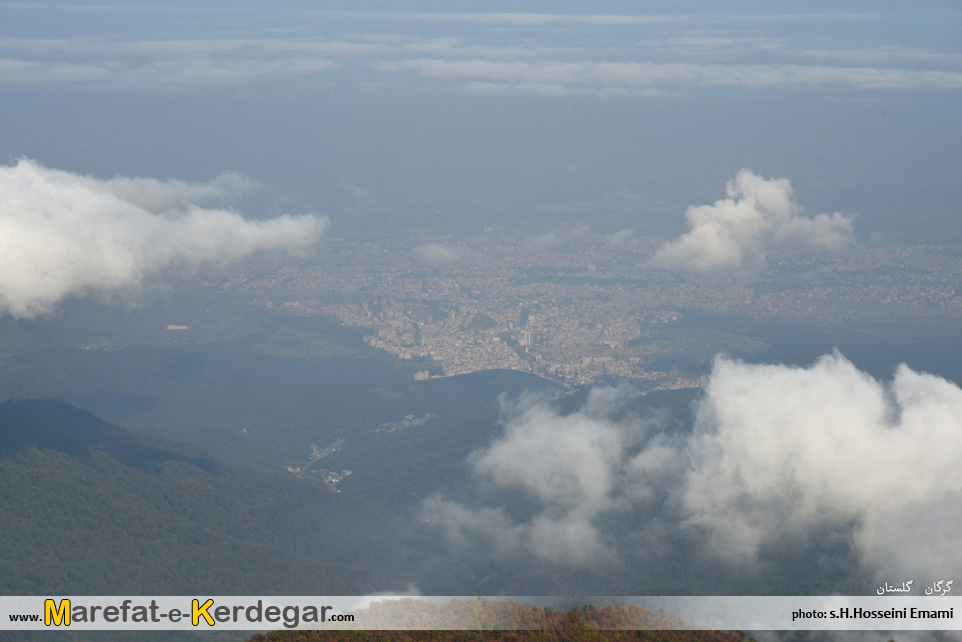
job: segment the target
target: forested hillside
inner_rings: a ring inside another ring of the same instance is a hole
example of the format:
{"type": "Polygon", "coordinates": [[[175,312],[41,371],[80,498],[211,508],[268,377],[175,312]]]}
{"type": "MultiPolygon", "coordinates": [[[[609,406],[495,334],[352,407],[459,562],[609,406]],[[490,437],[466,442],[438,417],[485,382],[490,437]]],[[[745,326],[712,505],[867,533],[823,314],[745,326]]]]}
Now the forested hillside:
{"type": "Polygon", "coordinates": [[[242,469],[154,446],[85,412],[59,401],[19,401],[0,404],[0,518],[4,535],[0,540],[0,591],[10,594],[182,594],[200,592],[227,594],[356,594],[405,586],[407,568],[429,563],[431,555],[412,546],[414,539],[397,516],[349,493],[333,493],[323,485],[296,478],[242,469]]]}

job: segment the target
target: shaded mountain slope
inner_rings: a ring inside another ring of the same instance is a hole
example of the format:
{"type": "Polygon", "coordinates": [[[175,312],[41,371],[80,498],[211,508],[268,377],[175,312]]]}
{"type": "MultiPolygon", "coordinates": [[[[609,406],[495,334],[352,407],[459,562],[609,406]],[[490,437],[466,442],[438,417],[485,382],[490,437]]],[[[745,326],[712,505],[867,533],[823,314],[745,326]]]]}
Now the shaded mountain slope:
{"type": "Polygon", "coordinates": [[[227,466],[154,446],[87,413],[59,401],[18,401],[0,404],[0,584],[0,591],[9,594],[75,593],[90,594],[183,594],[201,592],[228,594],[348,594],[397,589],[412,581],[405,570],[430,562],[431,554],[417,548],[400,518],[349,493],[332,493],[325,487],[302,480],[227,466]]]}

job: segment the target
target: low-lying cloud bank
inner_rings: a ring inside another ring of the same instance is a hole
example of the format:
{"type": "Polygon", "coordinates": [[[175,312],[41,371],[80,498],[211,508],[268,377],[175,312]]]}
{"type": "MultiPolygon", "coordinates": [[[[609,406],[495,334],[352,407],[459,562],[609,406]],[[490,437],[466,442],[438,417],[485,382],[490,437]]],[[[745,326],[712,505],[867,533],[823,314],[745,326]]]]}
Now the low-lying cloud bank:
{"type": "Polygon", "coordinates": [[[690,230],[679,238],[660,247],[651,261],[654,265],[673,270],[705,273],[756,268],[764,264],[766,251],[773,247],[790,246],[837,251],[846,248],[853,239],[853,217],[839,213],[803,216],[804,208],[794,201],[791,183],[785,178],[765,180],[748,169],[743,169],[725,186],[728,198],[716,201],[713,205],[690,206],[685,214],[690,230]]]}
{"type": "Polygon", "coordinates": [[[836,352],[807,367],[746,363],[719,357],[695,409],[694,429],[685,440],[675,441],[655,419],[643,420],[624,412],[627,389],[594,389],[583,409],[564,416],[546,400],[526,397],[507,407],[503,435],[490,446],[473,454],[468,463],[484,487],[522,492],[540,508],[526,520],[511,519],[501,506],[472,507],[435,496],[425,502],[424,512],[454,546],[485,546],[500,554],[522,551],[565,565],[588,565],[614,556],[615,535],[606,532],[604,515],[666,501],[663,518],[675,521],[667,531],[701,538],[706,550],[735,564],[751,565],[785,543],[817,547],[820,533],[842,533],[865,571],[886,576],[902,573],[939,575],[962,544],[956,525],[962,520],[962,389],[950,381],[900,366],[889,384],[874,380],[836,352]]]}
{"type": "Polygon", "coordinates": [[[200,208],[196,203],[228,198],[257,186],[253,180],[236,174],[223,174],[208,184],[121,177],[105,180],[47,168],[31,160],[22,159],[14,165],[0,167],[0,315],[8,314],[21,319],[51,313],[65,299],[90,295],[105,299],[123,298],[140,290],[148,278],[168,269],[194,269],[204,265],[233,263],[259,251],[283,251],[303,249],[316,242],[329,225],[327,217],[287,215],[264,221],[247,220],[233,210],[200,208]]]}

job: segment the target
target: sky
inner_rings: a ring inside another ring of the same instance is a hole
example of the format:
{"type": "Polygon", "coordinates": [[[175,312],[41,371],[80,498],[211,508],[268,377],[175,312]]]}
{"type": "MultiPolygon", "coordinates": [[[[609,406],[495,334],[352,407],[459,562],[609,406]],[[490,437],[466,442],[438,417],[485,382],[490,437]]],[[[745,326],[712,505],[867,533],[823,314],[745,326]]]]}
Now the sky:
{"type": "Polygon", "coordinates": [[[106,180],[119,176],[204,183],[233,171],[263,186],[240,203],[246,215],[313,214],[330,217],[332,234],[387,230],[391,235],[430,226],[571,222],[552,207],[573,200],[598,204],[597,216],[630,197],[640,197],[637,231],[670,234],[686,230],[685,207],[724,198],[724,185],[742,169],[792,182],[794,198],[812,214],[840,212],[857,217],[858,234],[904,240],[946,237],[945,223],[958,211],[962,139],[957,114],[962,112],[962,17],[957,3],[830,3],[678,2],[630,3],[271,3],[240,2],[104,3],[0,2],[0,142],[7,164],[26,157],[46,167],[106,180]]]}

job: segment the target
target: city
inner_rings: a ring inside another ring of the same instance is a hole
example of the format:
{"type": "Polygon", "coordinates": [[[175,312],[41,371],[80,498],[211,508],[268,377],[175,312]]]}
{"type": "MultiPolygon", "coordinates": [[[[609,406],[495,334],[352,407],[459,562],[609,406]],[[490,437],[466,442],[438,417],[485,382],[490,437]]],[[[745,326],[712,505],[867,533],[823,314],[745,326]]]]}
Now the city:
{"type": "Polygon", "coordinates": [[[216,286],[254,297],[258,304],[285,308],[293,313],[329,315],[343,325],[367,329],[365,341],[402,359],[431,358],[438,366],[418,373],[419,378],[456,375],[490,369],[520,370],[572,385],[586,385],[610,377],[633,379],[649,389],[697,388],[700,378],[670,366],[673,359],[697,354],[702,362],[719,352],[750,356],[766,348],[762,340],[684,323],[692,313],[736,314],[752,319],[802,323],[826,329],[876,320],[941,325],[962,315],[962,258],[940,253],[940,248],[916,245],[855,248],[843,253],[810,253],[787,249],[770,251],[763,270],[724,278],[691,278],[651,266],[648,260],[664,239],[624,233],[602,235],[579,229],[527,240],[510,229],[489,229],[456,242],[447,236],[421,236],[410,239],[361,242],[338,238],[328,239],[312,260],[289,265],[257,278],[237,273],[216,286]],[[432,263],[418,255],[426,246],[441,257],[432,263]]]}

